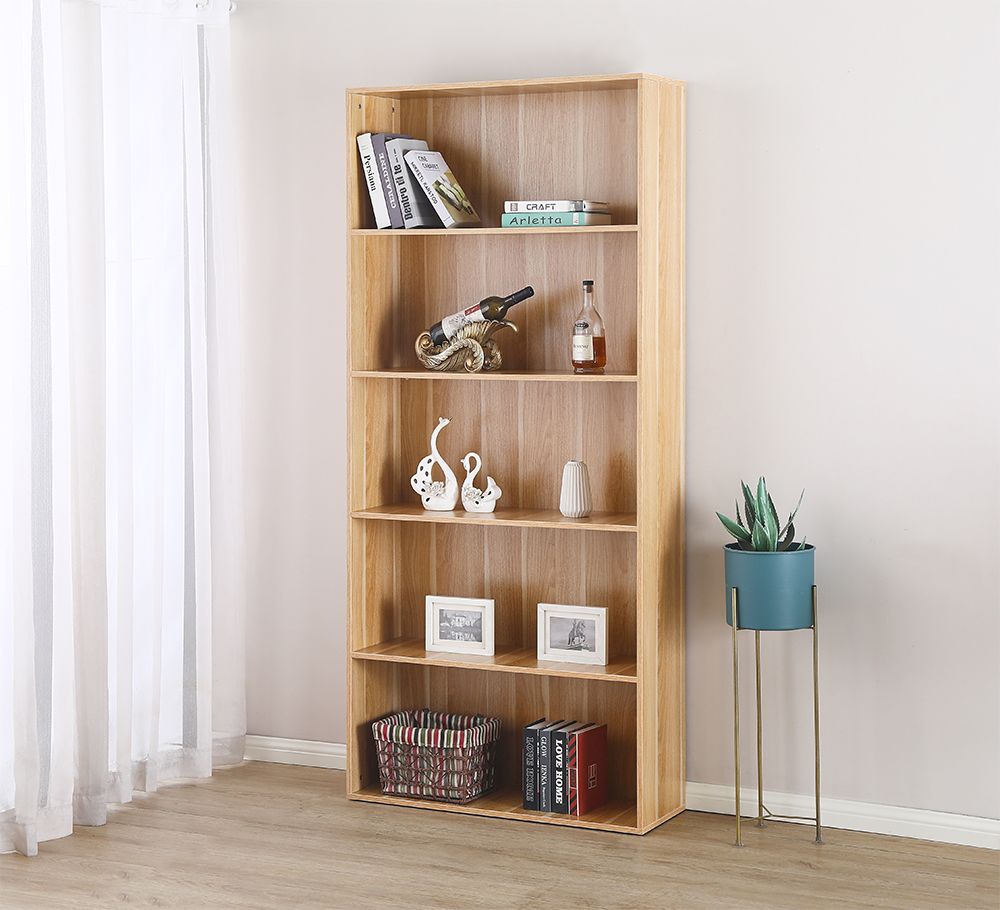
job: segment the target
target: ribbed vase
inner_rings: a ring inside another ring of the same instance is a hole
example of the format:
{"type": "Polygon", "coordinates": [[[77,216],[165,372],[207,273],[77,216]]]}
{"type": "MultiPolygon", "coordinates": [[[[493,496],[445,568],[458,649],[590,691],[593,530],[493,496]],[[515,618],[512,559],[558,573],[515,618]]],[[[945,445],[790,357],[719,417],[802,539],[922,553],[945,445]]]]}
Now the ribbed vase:
{"type": "Polygon", "coordinates": [[[587,517],[591,510],[591,495],[588,470],[586,464],[580,461],[569,461],[564,465],[560,503],[560,512],[565,516],[571,518],[578,518],[587,517]]]}

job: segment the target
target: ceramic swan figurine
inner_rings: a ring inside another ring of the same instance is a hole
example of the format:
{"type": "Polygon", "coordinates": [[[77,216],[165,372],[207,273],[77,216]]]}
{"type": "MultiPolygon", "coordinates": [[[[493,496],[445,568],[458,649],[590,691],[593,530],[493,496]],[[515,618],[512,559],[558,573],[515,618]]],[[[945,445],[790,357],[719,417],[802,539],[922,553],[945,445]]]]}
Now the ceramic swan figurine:
{"type": "Polygon", "coordinates": [[[449,424],[451,419],[441,417],[430,438],[431,454],[422,459],[418,465],[416,474],[411,477],[411,487],[420,495],[424,510],[450,511],[455,509],[459,496],[459,485],[455,474],[441,457],[437,447],[437,438],[442,429],[449,424]],[[432,473],[435,464],[439,465],[445,477],[444,482],[433,480],[432,473]]]}
{"type": "Polygon", "coordinates": [[[463,505],[466,511],[481,513],[489,513],[494,511],[496,502],[502,495],[502,491],[493,478],[487,475],[487,486],[485,490],[480,490],[474,486],[474,481],[480,470],[482,462],[480,456],[474,452],[470,452],[463,458],[461,462],[467,473],[461,492],[463,505]],[[472,459],[475,459],[475,467],[472,468],[472,459]]]}

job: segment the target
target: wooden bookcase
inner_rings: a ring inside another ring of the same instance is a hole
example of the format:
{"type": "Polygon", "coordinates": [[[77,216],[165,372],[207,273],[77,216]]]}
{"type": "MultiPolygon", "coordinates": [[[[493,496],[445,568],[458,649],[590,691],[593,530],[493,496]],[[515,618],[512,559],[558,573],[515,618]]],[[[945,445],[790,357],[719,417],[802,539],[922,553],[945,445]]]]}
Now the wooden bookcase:
{"type": "Polygon", "coordinates": [[[347,91],[350,522],[347,788],[350,798],[642,834],[684,809],[685,754],[684,587],[684,83],[643,74],[352,90],[347,91]],[[371,722],[398,709],[418,708],[501,717],[497,791],[465,807],[385,796],[380,791],[371,722]],[[483,219],[481,229],[376,230],[354,140],[365,131],[410,133],[442,153],[483,219]],[[609,724],[609,802],[581,819],[521,809],[521,727],[543,716],[609,724]],[[520,331],[498,333],[505,364],[499,373],[455,374],[428,371],[415,359],[414,339],[440,318],[492,294],[504,295],[530,283],[536,295],[510,312],[520,331]],[[441,415],[454,418],[438,439],[442,454],[462,481],[461,456],[476,451],[503,490],[495,514],[426,513],[408,483],[441,415]],[[607,607],[608,664],[600,667],[536,660],[536,614],[539,601],[607,607]],[[453,655],[423,650],[426,594],[495,599],[495,657],[453,655]],[[601,227],[500,229],[504,200],[596,198],[611,203],[615,224],[601,227]],[[575,376],[569,364],[569,337],[585,278],[593,279],[608,338],[608,372],[602,376],[575,376]],[[565,519],[558,511],[562,466],[572,458],[589,465],[595,511],[586,520],[565,519]]]}

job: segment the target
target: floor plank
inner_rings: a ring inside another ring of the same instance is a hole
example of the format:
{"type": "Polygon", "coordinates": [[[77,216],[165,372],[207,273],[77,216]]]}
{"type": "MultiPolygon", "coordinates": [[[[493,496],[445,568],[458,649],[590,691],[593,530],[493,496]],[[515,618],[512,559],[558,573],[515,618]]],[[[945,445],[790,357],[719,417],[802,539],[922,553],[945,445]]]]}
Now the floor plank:
{"type": "Polygon", "coordinates": [[[395,807],[346,800],[343,772],[249,761],[206,780],[172,785],[111,810],[106,827],[78,827],[72,837],[44,843],[34,859],[11,854],[0,857],[0,906],[6,910],[66,910],[106,907],[113,903],[192,910],[303,908],[402,908],[454,910],[477,907],[558,910],[570,908],[810,910],[868,908],[910,910],[996,910],[1000,905],[1000,863],[995,851],[830,829],[824,831],[825,845],[814,845],[810,827],[772,821],[765,829],[744,825],[744,849],[733,847],[733,818],[688,811],[643,837],[395,807]]]}

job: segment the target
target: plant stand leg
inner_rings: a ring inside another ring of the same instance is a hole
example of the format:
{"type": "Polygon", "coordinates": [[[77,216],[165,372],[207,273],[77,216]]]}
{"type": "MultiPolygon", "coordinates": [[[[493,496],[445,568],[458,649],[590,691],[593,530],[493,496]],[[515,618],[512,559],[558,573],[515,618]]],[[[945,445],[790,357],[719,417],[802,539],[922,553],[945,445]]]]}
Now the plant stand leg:
{"type": "Polygon", "coordinates": [[[813,665],[814,687],[814,726],[815,740],[814,745],[816,834],[815,843],[822,845],[820,813],[820,740],[818,663],[818,627],[817,586],[813,585],[812,590],[813,622],[813,665]]]}
{"type": "Polygon", "coordinates": [[[756,733],[757,755],[758,808],[756,827],[766,827],[764,823],[764,813],[762,781],[762,736],[761,703],[760,634],[760,630],[755,630],[756,693],[756,713],[757,729],[756,733]]]}
{"type": "Polygon", "coordinates": [[[735,770],[735,802],[736,836],[735,846],[744,847],[741,837],[740,765],[739,728],[739,684],[737,634],[738,628],[738,614],[737,609],[738,599],[737,590],[734,586],[732,593],[733,663],[734,695],[734,736],[735,770]]]}

